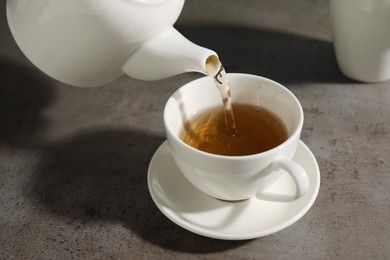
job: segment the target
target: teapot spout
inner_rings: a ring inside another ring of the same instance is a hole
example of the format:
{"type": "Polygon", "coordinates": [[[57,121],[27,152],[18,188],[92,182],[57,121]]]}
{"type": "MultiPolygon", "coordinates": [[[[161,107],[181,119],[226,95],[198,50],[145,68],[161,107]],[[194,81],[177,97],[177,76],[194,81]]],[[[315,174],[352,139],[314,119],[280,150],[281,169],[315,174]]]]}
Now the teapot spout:
{"type": "Polygon", "coordinates": [[[206,61],[211,58],[219,60],[217,55],[214,51],[204,48],[193,43],[187,39],[175,29],[172,27],[169,28],[148,40],[132,53],[122,68],[123,72],[133,78],[141,80],[156,80],[165,78],[187,72],[198,72],[206,74],[206,61]]]}

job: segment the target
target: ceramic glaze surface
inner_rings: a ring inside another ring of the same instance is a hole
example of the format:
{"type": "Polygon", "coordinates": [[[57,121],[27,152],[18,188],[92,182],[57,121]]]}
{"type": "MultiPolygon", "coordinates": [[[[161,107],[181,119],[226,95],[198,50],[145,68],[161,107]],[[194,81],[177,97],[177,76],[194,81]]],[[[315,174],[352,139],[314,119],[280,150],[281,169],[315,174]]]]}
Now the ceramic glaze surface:
{"type": "Polygon", "coordinates": [[[299,102],[291,92],[281,85],[271,80],[254,75],[230,73],[228,76],[232,92],[232,102],[242,103],[262,106],[276,114],[286,126],[289,138],[279,146],[261,153],[245,156],[222,156],[208,153],[197,150],[184,143],[178,136],[181,129],[186,121],[194,114],[206,108],[221,105],[221,100],[217,90],[213,88],[213,81],[209,76],[191,82],[176,91],[167,102],[164,112],[164,123],[169,144],[176,164],[186,178],[197,188],[212,197],[227,200],[240,200],[252,198],[278,180],[280,176],[273,173],[278,169],[282,169],[289,173],[295,181],[298,189],[297,197],[303,196],[306,192],[309,185],[307,175],[302,168],[291,160],[298,145],[303,123],[303,112],[299,102]]]}
{"type": "Polygon", "coordinates": [[[330,0],[330,6],[333,35],[333,39],[337,58],[340,68],[344,74],[353,79],[365,82],[375,82],[384,81],[390,79],[390,36],[388,31],[388,27],[390,23],[390,0],[330,0]]]}
{"type": "Polygon", "coordinates": [[[303,167],[308,174],[310,183],[307,193],[298,200],[288,201],[288,198],[292,197],[295,191],[295,185],[288,174],[280,172],[280,179],[268,188],[260,197],[238,202],[229,202],[215,199],[201,192],[188,182],[176,166],[167,142],[163,143],[153,156],[148,169],[148,186],[153,200],[162,213],[175,223],[188,230],[207,237],[229,240],[238,240],[251,239],[272,234],[289,226],[304,216],[313,204],[318,194],[320,183],[320,174],[317,162],[311,151],[304,143],[300,141],[293,160],[303,167]]]}
{"type": "Polygon", "coordinates": [[[8,0],[7,5],[7,12],[8,22],[12,33],[17,43],[25,55],[39,68],[47,74],[56,79],[69,84],[79,86],[95,86],[107,83],[117,78],[124,72],[135,78],[144,79],[158,79],[189,71],[200,71],[204,58],[215,53],[194,44],[186,39],[172,27],[180,14],[185,0],[117,0],[113,1],[99,0],[36,0],[32,1],[20,0],[8,0]],[[135,50],[139,51],[138,58],[132,61],[132,56],[135,50]],[[166,71],[158,72],[164,63],[166,71]],[[185,64],[194,61],[195,65],[185,64]]]}

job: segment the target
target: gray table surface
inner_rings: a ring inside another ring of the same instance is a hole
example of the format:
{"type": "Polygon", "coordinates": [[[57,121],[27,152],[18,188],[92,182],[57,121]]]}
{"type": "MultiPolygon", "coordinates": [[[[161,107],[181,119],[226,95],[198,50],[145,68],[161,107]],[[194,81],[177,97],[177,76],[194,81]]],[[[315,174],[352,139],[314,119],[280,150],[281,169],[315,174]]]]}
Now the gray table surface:
{"type": "Polygon", "coordinates": [[[76,88],[55,81],[43,74],[30,63],[17,47],[9,31],[5,16],[5,1],[1,2],[0,15],[0,259],[169,259],[174,258],[197,259],[254,259],[390,259],[390,172],[390,83],[366,84],[353,81],[343,76],[337,67],[331,39],[328,0],[249,0],[245,1],[223,0],[188,0],[176,27],[190,40],[217,51],[228,72],[243,72],[265,76],[280,82],[290,89],[301,101],[305,114],[302,138],[316,156],[321,172],[320,192],[313,206],[305,216],[290,227],[266,237],[245,241],[224,241],[207,238],[188,232],[167,219],[154,204],[149,194],[146,181],[148,164],[154,152],[165,139],[162,121],[162,110],[167,98],[180,86],[202,75],[194,73],[184,74],[159,81],[143,82],[123,76],[110,84],[95,88],[76,88]]]}

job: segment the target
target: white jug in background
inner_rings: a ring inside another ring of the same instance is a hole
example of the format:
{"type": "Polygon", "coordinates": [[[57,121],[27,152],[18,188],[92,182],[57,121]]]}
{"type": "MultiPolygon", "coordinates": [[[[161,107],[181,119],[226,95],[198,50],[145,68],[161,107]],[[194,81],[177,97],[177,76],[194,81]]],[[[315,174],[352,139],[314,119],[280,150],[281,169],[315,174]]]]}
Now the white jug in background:
{"type": "Polygon", "coordinates": [[[380,82],[390,79],[390,34],[389,30],[390,22],[390,0],[330,0],[330,5],[333,39],[337,60],[341,71],[347,76],[353,79],[364,82],[380,82]]]}
{"type": "Polygon", "coordinates": [[[53,78],[71,85],[80,86],[95,86],[102,85],[114,80],[124,73],[134,78],[145,80],[156,80],[189,71],[205,72],[206,59],[217,54],[212,51],[194,44],[181,35],[173,26],[183,8],[184,0],[7,0],[7,17],[10,29],[20,49],[34,65],[53,78]]]}

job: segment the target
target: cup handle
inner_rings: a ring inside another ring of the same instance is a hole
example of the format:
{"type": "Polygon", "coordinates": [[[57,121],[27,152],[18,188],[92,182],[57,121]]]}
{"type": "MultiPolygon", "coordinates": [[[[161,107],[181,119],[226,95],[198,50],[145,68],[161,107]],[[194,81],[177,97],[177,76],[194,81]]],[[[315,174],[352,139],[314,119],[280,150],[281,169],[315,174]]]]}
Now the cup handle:
{"type": "Polygon", "coordinates": [[[282,158],[271,163],[271,169],[275,170],[280,169],[284,170],[291,175],[296,185],[297,189],[296,196],[295,194],[295,199],[297,199],[301,197],[308,191],[309,185],[309,178],[304,168],[297,163],[291,160],[282,158]]]}

